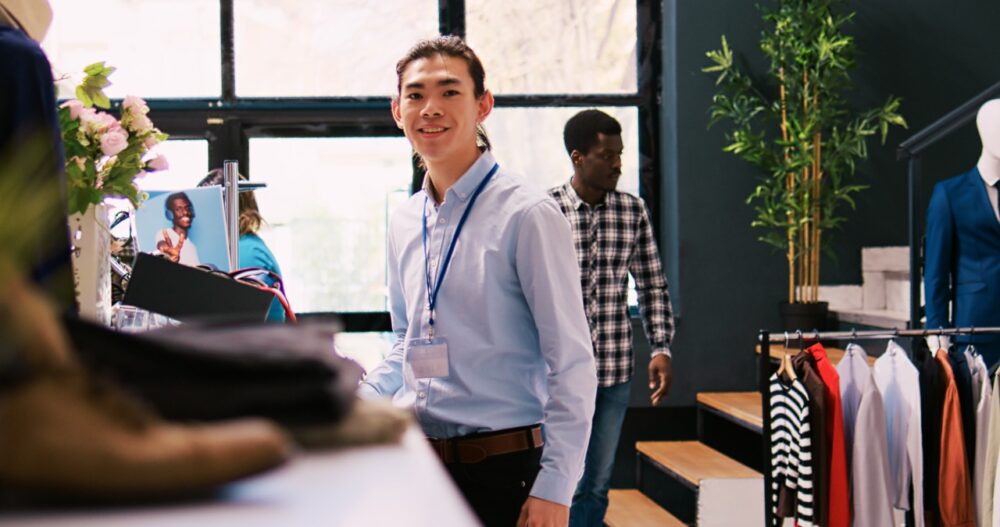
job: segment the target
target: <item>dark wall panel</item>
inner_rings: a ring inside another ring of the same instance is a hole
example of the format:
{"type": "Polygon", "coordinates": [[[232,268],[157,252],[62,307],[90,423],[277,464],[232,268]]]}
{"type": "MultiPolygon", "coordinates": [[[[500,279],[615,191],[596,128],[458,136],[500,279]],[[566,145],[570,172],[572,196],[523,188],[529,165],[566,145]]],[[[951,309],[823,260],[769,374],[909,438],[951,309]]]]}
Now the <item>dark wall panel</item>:
{"type": "MultiPolygon", "coordinates": [[[[759,327],[778,327],[777,304],[787,293],[784,256],[756,241],[758,233],[749,228],[753,213],[744,201],[754,186],[754,168],[732,155],[723,153],[723,126],[707,129],[707,110],[715,90],[713,78],[700,71],[707,63],[704,52],[718,47],[722,33],[750,68],[761,74],[765,66],[757,48],[762,24],[755,2],[740,0],[664,0],[664,56],[665,70],[665,93],[664,126],[675,128],[664,133],[664,150],[677,158],[662,160],[665,194],[662,205],[676,204],[673,211],[664,210],[661,226],[668,258],[676,247],[680,264],[678,285],[683,301],[675,346],[675,387],[669,405],[693,404],[696,390],[753,389],[755,376],[752,347],[759,327]]],[[[1000,16],[1000,2],[941,2],[930,0],[856,0],[844,4],[858,14],[847,30],[856,37],[860,52],[850,99],[860,108],[879,104],[891,93],[904,97],[902,111],[912,128],[892,132],[885,147],[872,143],[872,159],[859,173],[872,188],[862,194],[847,226],[835,234],[832,247],[838,255],[837,261],[823,260],[822,284],[861,283],[860,247],[907,244],[905,164],[895,161],[895,147],[902,140],[1000,79],[1000,63],[994,52],[1000,48],[1000,34],[994,27],[1000,16]]],[[[980,147],[973,124],[928,152],[925,159],[924,209],[933,183],[975,165],[980,147]]]]}

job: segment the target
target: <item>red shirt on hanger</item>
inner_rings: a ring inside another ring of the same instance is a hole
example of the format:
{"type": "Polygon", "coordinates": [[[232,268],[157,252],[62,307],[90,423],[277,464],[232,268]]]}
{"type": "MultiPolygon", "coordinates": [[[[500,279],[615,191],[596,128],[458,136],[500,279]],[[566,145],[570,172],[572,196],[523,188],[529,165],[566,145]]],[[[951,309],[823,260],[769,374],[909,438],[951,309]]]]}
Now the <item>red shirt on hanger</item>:
{"type": "Polygon", "coordinates": [[[849,527],[851,519],[842,403],[841,399],[839,375],[827,356],[822,344],[816,343],[805,351],[811,354],[816,364],[818,372],[824,384],[826,412],[824,416],[827,438],[826,444],[833,446],[828,458],[830,463],[828,488],[829,520],[829,527],[849,527]]]}

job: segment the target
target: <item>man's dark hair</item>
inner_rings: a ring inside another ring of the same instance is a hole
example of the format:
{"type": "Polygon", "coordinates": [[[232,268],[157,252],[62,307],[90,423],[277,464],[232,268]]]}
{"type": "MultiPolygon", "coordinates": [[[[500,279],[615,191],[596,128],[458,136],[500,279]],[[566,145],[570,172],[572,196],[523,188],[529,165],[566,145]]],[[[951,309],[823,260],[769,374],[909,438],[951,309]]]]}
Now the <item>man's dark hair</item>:
{"type": "Polygon", "coordinates": [[[403,72],[414,61],[439,55],[444,55],[463,59],[467,64],[474,83],[474,93],[476,97],[481,97],[485,92],[485,70],[480,60],[473,50],[468,46],[462,38],[453,35],[449,35],[420,41],[415,45],[398,61],[396,66],[397,80],[397,95],[401,93],[401,85],[403,72]]]}
{"type": "Polygon", "coordinates": [[[592,147],[598,142],[598,133],[608,135],[619,135],[623,132],[620,123],[613,117],[597,109],[588,109],[578,113],[568,120],[564,129],[564,142],[567,153],[571,154],[574,149],[586,155],[592,147]]]}
{"type": "Polygon", "coordinates": [[[183,200],[186,202],[190,211],[192,221],[195,217],[195,211],[192,202],[185,192],[178,192],[168,195],[165,201],[165,215],[168,220],[172,222],[174,218],[172,207],[172,205],[177,199],[183,200]]]}
{"type": "MultiPolygon", "coordinates": [[[[401,93],[403,72],[414,61],[440,55],[459,58],[465,61],[474,84],[474,95],[478,98],[485,94],[485,70],[482,63],[476,54],[461,37],[453,35],[448,35],[420,41],[409,50],[396,64],[397,81],[397,98],[401,93]]],[[[488,150],[491,146],[489,139],[484,129],[480,124],[477,128],[477,137],[482,147],[488,150]]]]}

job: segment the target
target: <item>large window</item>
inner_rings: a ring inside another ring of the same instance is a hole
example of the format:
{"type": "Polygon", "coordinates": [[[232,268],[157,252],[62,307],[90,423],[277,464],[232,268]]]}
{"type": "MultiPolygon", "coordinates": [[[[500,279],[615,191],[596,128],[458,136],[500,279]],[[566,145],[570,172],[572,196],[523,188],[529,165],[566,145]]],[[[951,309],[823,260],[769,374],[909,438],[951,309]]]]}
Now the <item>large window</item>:
{"type": "MultiPolygon", "coordinates": [[[[622,122],[625,150],[620,190],[643,195],[656,216],[657,168],[660,3],[653,0],[381,0],[375,3],[340,0],[51,0],[56,19],[44,46],[59,73],[71,74],[67,88],[78,82],[83,65],[103,60],[118,68],[108,92],[115,99],[131,93],[148,99],[154,122],[173,138],[162,147],[172,166],[168,173],[151,175],[142,182],[143,189],[172,189],[194,186],[209,169],[237,159],[242,173],[267,185],[256,194],[266,224],[261,234],[280,262],[293,308],[302,313],[354,313],[345,320],[380,320],[362,329],[386,332],[386,228],[391,210],[419,186],[421,174],[411,161],[410,147],[392,120],[388,105],[396,87],[394,64],[417,39],[443,34],[464,35],[485,63],[487,85],[496,95],[496,108],[485,123],[499,161],[543,189],[566,182],[572,171],[561,139],[565,121],[579,110],[597,106],[622,122]]],[[[385,339],[374,332],[366,339],[385,339]]]]}
{"type": "Polygon", "coordinates": [[[310,97],[390,95],[395,89],[394,66],[397,59],[417,40],[435,36],[437,32],[437,2],[430,0],[381,0],[374,2],[359,2],[355,0],[235,0],[235,35],[236,91],[239,96],[268,97],[306,96],[310,97]]]}
{"type": "MultiPolygon", "coordinates": [[[[504,107],[494,110],[484,123],[499,162],[503,163],[505,168],[521,174],[544,189],[566,183],[572,174],[572,167],[563,143],[563,131],[566,121],[581,109],[566,107],[526,108],[504,107]]],[[[614,117],[622,124],[624,149],[622,160],[622,176],[618,189],[638,195],[639,187],[638,152],[638,115],[635,108],[625,107],[611,108],[599,108],[614,117]]]]}
{"type": "Polygon", "coordinates": [[[121,98],[132,93],[146,98],[215,97],[220,95],[221,64],[220,35],[220,9],[217,3],[200,0],[50,0],[54,15],[52,25],[42,45],[54,68],[57,79],[65,77],[59,84],[59,97],[73,97],[72,90],[82,79],[83,67],[102,60],[118,68],[106,93],[113,98],[121,98]]]}
{"type": "Polygon", "coordinates": [[[407,198],[411,178],[410,147],[404,138],[354,138],[316,139],[250,139],[250,168],[254,179],[267,183],[267,188],[258,192],[258,202],[267,225],[260,234],[276,256],[286,277],[286,290],[297,311],[311,312],[386,311],[386,239],[388,216],[395,206],[407,198]]]}
{"type": "Polygon", "coordinates": [[[631,94],[636,92],[637,4],[618,0],[506,0],[499,2],[492,0],[467,0],[467,39],[483,61],[487,71],[489,83],[496,94],[568,94],[613,93],[631,94]]]}

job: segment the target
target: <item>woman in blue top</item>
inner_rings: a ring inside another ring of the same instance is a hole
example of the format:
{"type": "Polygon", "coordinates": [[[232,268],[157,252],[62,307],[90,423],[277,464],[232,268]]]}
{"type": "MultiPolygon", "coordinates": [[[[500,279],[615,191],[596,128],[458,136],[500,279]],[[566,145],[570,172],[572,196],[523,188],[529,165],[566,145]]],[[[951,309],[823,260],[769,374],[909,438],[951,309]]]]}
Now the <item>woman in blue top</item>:
{"type": "MultiPolygon", "coordinates": [[[[238,264],[240,268],[256,267],[265,269],[281,276],[280,268],[274,256],[265,243],[257,234],[261,226],[265,221],[261,215],[253,191],[239,192],[239,239],[238,244],[239,260],[238,264]]],[[[284,322],[286,318],[284,309],[280,301],[276,297],[272,302],[267,315],[267,320],[274,322],[284,322]]],[[[223,182],[223,169],[213,169],[197,186],[221,186],[223,182]]],[[[270,277],[264,276],[263,280],[270,286],[275,285],[270,277]]],[[[238,179],[244,180],[248,179],[241,174],[238,179]]]]}

